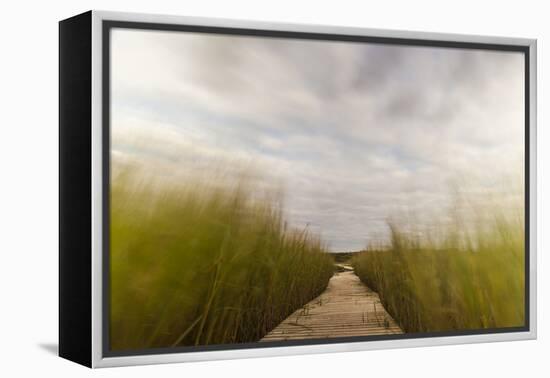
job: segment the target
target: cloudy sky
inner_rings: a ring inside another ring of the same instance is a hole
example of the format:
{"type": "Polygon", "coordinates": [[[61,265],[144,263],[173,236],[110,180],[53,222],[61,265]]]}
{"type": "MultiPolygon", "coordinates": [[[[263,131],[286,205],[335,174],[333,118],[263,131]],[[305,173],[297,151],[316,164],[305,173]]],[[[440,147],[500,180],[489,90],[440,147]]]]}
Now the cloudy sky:
{"type": "Polygon", "coordinates": [[[472,193],[490,188],[504,174],[521,168],[524,144],[523,57],[520,53],[355,43],[115,29],[112,35],[112,160],[127,160],[154,165],[157,172],[206,171],[217,162],[229,162],[224,167],[252,165],[261,173],[262,186],[283,187],[285,213],[291,224],[319,232],[334,251],[357,250],[365,247],[369,239],[387,235],[387,217],[404,212],[432,216],[449,204],[449,187],[457,181],[468,180],[475,182],[472,193]]]}

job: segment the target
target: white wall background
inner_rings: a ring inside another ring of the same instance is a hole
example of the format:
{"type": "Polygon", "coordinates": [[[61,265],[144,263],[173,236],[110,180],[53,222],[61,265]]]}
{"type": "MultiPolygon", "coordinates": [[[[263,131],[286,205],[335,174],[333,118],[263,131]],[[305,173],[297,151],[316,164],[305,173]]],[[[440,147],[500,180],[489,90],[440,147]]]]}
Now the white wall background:
{"type": "Polygon", "coordinates": [[[550,41],[549,12],[544,1],[406,0],[368,1],[273,0],[267,1],[239,0],[226,1],[204,0],[145,0],[96,1],[64,0],[60,1],[11,1],[3,3],[1,27],[0,85],[2,97],[0,112],[0,169],[2,180],[0,187],[1,250],[0,269],[0,375],[5,377],[34,376],[79,377],[84,376],[181,377],[240,376],[284,377],[305,376],[338,377],[353,376],[496,377],[542,376],[550,372],[548,353],[549,344],[547,288],[549,284],[545,254],[548,241],[542,212],[549,209],[543,193],[549,188],[546,164],[550,158],[547,124],[550,77],[545,71],[549,60],[546,42],[550,41]],[[349,353],[110,369],[93,372],[55,356],[57,333],[58,162],[57,157],[58,139],[57,128],[58,30],[57,21],[89,9],[113,10],[335,25],[408,30],[511,36],[539,38],[539,158],[539,224],[539,281],[539,340],[532,341],[349,353]]]}

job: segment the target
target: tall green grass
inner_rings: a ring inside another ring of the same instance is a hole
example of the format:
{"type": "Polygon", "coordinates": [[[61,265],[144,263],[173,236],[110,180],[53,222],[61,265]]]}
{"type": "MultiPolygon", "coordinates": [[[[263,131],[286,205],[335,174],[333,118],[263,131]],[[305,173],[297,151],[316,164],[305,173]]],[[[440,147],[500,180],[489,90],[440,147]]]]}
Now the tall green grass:
{"type": "Polygon", "coordinates": [[[437,235],[434,231],[413,235],[404,227],[390,222],[390,242],[386,245],[372,246],[352,260],[355,271],[362,281],[379,293],[382,302],[388,311],[406,332],[421,332],[513,327],[524,326],[525,281],[524,272],[524,225],[522,216],[505,216],[494,208],[484,219],[468,231],[464,222],[445,227],[437,235]]]}
{"type": "Polygon", "coordinates": [[[113,179],[111,191],[110,298],[110,343],[113,350],[251,342],[258,340],[294,311],[323,291],[333,273],[333,262],[319,238],[305,230],[295,230],[287,227],[276,198],[257,195],[252,185],[243,180],[232,184],[212,185],[205,180],[193,179],[177,185],[155,180],[141,180],[134,169],[127,169],[113,179]]]}

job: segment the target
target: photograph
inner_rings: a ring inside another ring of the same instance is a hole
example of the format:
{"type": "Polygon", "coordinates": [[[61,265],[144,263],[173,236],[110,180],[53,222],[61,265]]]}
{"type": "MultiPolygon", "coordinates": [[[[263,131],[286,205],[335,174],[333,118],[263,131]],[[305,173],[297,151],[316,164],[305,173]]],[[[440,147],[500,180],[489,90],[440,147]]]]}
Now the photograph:
{"type": "Polygon", "coordinates": [[[103,130],[108,139],[107,224],[105,299],[105,340],[109,353],[128,353],[220,347],[300,345],[340,341],[344,342],[511,332],[528,329],[526,222],[527,113],[526,108],[526,55],[522,51],[495,46],[384,38],[325,38],[305,33],[243,33],[237,29],[161,30],[145,27],[112,26],[108,35],[108,117],[103,130]]]}

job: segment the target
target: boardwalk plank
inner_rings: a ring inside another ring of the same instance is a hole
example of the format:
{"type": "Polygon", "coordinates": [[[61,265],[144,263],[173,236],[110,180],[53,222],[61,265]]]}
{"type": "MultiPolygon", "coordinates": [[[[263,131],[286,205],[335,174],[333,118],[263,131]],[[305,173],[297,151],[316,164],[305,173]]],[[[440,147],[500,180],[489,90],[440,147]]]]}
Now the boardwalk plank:
{"type": "Polygon", "coordinates": [[[314,299],[292,314],[263,338],[261,342],[268,341],[295,340],[321,338],[399,334],[403,332],[391,316],[386,312],[377,294],[362,283],[352,271],[347,270],[340,273],[336,273],[330,280],[326,290],[318,297],[314,299]]]}

